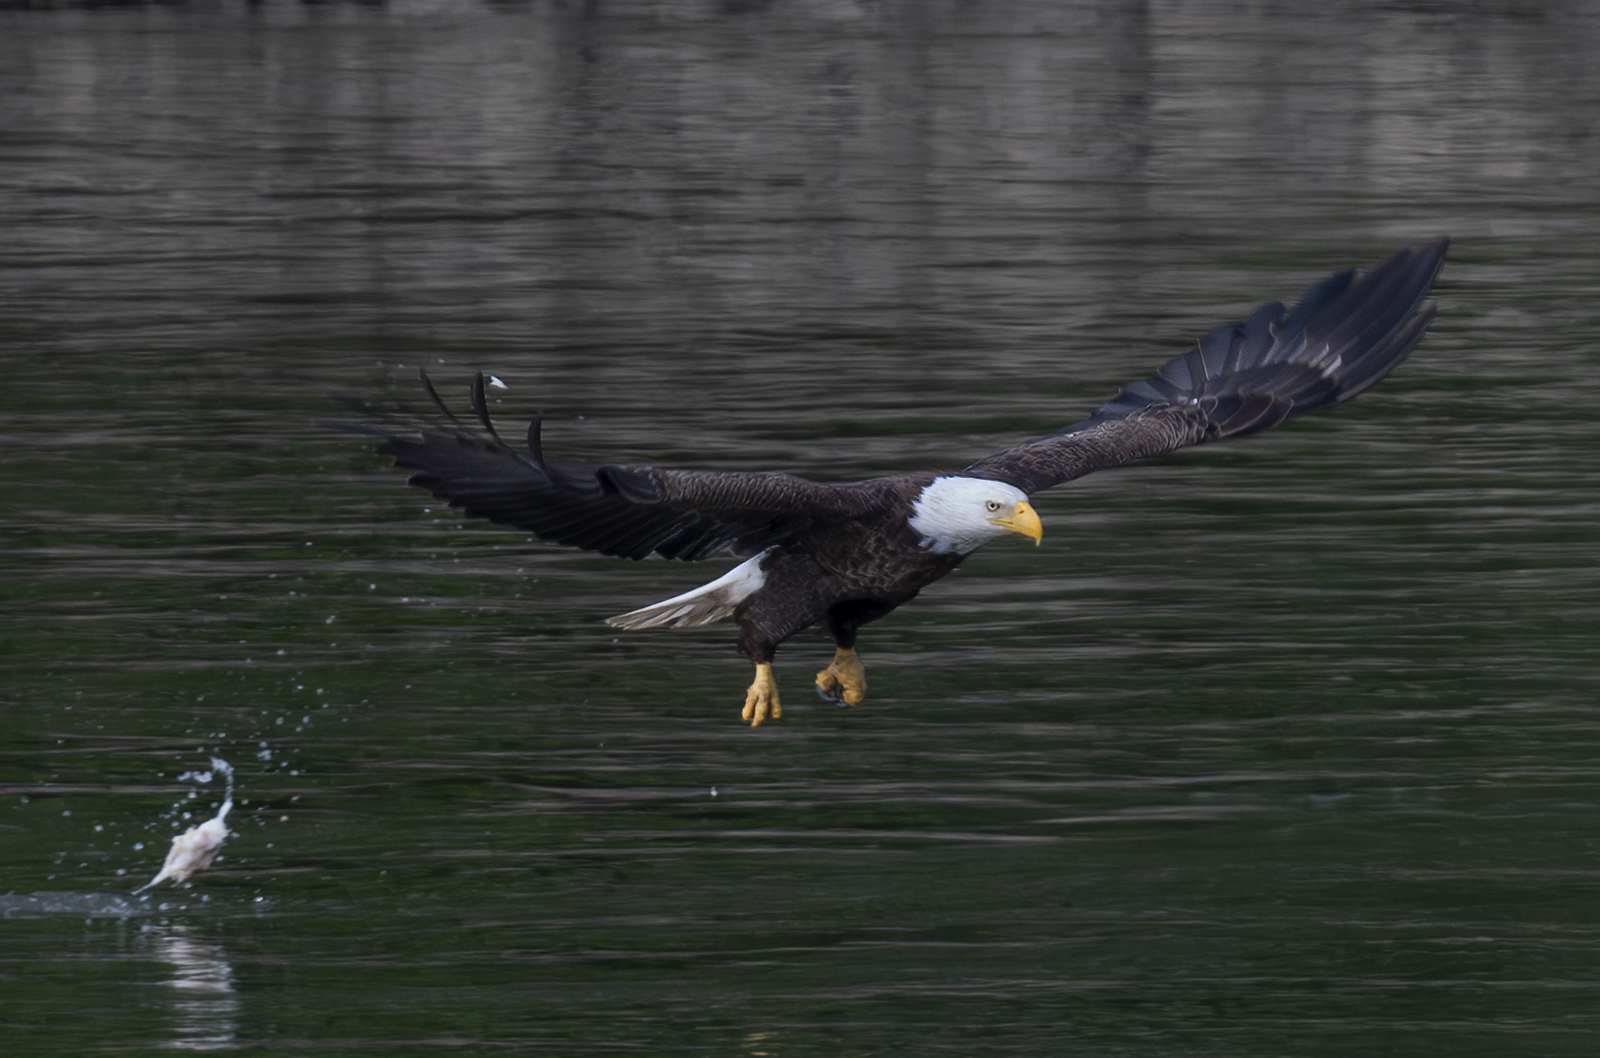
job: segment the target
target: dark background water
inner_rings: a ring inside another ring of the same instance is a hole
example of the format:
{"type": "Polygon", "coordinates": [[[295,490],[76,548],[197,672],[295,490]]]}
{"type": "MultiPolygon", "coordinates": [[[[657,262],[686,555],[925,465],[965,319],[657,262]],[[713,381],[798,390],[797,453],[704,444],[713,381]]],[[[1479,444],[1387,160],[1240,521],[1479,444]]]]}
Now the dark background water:
{"type": "Polygon", "coordinates": [[[0,705],[0,1030],[6,1055],[224,1047],[280,1052],[764,1055],[1592,1055],[1600,1025],[1600,718],[1596,718],[1600,477],[1600,11],[1592,4],[1073,4],[291,4],[271,3],[0,11],[0,516],[5,668],[0,705]],[[542,408],[551,451],[672,466],[780,469],[830,478],[949,466],[1072,420],[1215,324],[1438,232],[1455,236],[1434,330],[1411,362],[1357,403],[1252,440],[1099,475],[1043,497],[1044,547],[996,547],[862,637],[874,696],[851,712],[809,698],[827,643],[802,635],[779,655],[786,720],[751,732],[735,719],[748,673],[727,629],[618,636],[601,618],[683,590],[725,567],[619,563],[548,547],[443,512],[353,439],[318,429],[338,390],[415,403],[421,363],[455,399],[478,367],[510,383],[497,408],[513,426],[542,408]],[[222,791],[178,779],[217,753],[238,768],[235,836],[212,872],[130,904],[175,831],[210,814],[222,791]]]}

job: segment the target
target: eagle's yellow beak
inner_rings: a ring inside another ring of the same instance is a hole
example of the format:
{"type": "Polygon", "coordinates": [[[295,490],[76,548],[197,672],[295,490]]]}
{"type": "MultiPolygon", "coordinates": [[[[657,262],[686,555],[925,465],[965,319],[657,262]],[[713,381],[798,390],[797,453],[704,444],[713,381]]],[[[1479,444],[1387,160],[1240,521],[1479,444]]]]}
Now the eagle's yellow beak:
{"type": "Polygon", "coordinates": [[[1042,522],[1034,508],[1027,501],[1019,501],[1010,514],[991,519],[992,523],[1005,529],[1019,533],[1032,539],[1037,546],[1042,540],[1042,522]]]}

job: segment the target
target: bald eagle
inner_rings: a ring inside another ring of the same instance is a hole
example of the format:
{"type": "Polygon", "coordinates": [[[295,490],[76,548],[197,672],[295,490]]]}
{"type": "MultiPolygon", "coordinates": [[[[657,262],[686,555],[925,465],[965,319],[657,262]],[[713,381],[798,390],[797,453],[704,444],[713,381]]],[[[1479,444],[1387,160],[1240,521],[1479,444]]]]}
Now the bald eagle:
{"type": "Polygon", "coordinates": [[[752,727],[782,715],[772,667],[777,646],[805,628],[821,624],[837,646],[832,661],[815,678],[822,697],[856,706],[868,687],[855,647],[858,629],[908,602],[987,542],[1015,533],[1039,543],[1043,528],[1029,496],[1100,469],[1194,445],[1252,434],[1296,415],[1348,400],[1379,381],[1418,344],[1436,311],[1426,300],[1449,243],[1443,238],[1396,253],[1364,274],[1342,271],[1311,285],[1291,312],[1275,301],[1261,305],[1246,321],[1217,328],[1148,378],[1131,383],[1086,419],[953,471],[913,473],[842,483],[815,482],[789,474],[682,471],[635,465],[586,465],[545,458],[537,416],[528,428],[525,452],[504,442],[489,419],[481,372],[470,390],[475,423],[453,416],[424,373],[422,382],[444,419],[385,415],[352,428],[382,437],[376,451],[415,473],[408,480],[469,514],[525,530],[544,539],[612,556],[693,560],[730,555],[745,561],[699,589],[608,619],[618,629],[697,626],[732,617],[740,632],[740,648],[755,667],[741,715],[752,727]]]}

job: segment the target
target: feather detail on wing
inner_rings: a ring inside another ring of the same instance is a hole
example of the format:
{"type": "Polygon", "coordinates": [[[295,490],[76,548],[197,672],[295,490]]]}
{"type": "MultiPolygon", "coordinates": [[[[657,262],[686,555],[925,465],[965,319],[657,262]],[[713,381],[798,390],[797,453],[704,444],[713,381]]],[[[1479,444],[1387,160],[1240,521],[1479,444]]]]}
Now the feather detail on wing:
{"type": "Polygon", "coordinates": [[[529,427],[525,453],[505,444],[489,419],[481,372],[471,388],[476,423],[466,424],[449,411],[424,372],[423,384],[445,418],[441,421],[370,412],[369,422],[333,424],[382,439],[376,451],[393,457],[396,465],[415,471],[409,481],[471,515],[532,532],[539,537],[609,555],[639,559],[653,554],[687,561],[721,554],[748,557],[798,534],[821,518],[859,513],[859,492],[809,481],[784,473],[727,473],[678,471],[636,466],[592,466],[544,458],[539,417],[529,427]]]}
{"type": "Polygon", "coordinates": [[[1421,339],[1436,310],[1425,300],[1442,263],[1449,240],[1443,239],[1398,252],[1358,278],[1351,270],[1338,273],[1308,287],[1295,309],[1285,315],[1279,302],[1264,303],[1246,321],[1211,330],[1194,349],[1164,364],[1153,377],[1131,383],[1090,417],[1038,440],[986,457],[963,473],[1006,481],[1032,494],[1099,469],[1201,443],[1246,435],[1272,426],[1289,417],[1348,400],[1373,385],[1401,361],[1421,339]]]}

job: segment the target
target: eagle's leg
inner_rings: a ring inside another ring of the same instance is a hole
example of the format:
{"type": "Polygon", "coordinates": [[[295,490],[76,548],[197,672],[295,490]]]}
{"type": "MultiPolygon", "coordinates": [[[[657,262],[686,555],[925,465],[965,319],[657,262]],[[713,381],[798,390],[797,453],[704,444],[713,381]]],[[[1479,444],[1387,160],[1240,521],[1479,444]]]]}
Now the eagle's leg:
{"type": "Polygon", "coordinates": [[[829,666],[816,675],[817,693],[826,700],[855,706],[865,699],[867,687],[864,667],[853,647],[838,646],[833,659],[829,666]]]}
{"type": "Polygon", "coordinates": [[[766,719],[780,719],[782,714],[777,686],[772,671],[772,665],[770,661],[756,663],[755,677],[747,692],[745,703],[742,712],[742,718],[753,727],[760,726],[766,719]]]}
{"type": "Polygon", "coordinates": [[[864,667],[854,649],[859,627],[883,616],[894,609],[894,605],[886,600],[868,598],[849,600],[833,605],[825,616],[825,627],[836,645],[836,652],[830,665],[816,675],[816,687],[820,696],[827,700],[854,706],[865,700],[867,688],[864,667]]]}
{"type": "Polygon", "coordinates": [[[782,642],[782,636],[772,634],[759,620],[759,615],[751,612],[752,608],[746,605],[734,613],[741,630],[740,649],[754,666],[754,678],[748,689],[741,715],[744,721],[755,727],[770,719],[780,719],[782,715],[777,685],[773,675],[772,666],[778,644],[782,642]]]}
{"type": "Polygon", "coordinates": [[[810,555],[784,553],[780,548],[760,565],[761,587],[741,603],[732,614],[740,629],[740,650],[755,667],[754,678],[748,690],[741,717],[753,727],[782,716],[778,690],[771,670],[777,647],[803,629],[828,618],[827,596],[831,582],[827,573],[810,555]]]}

